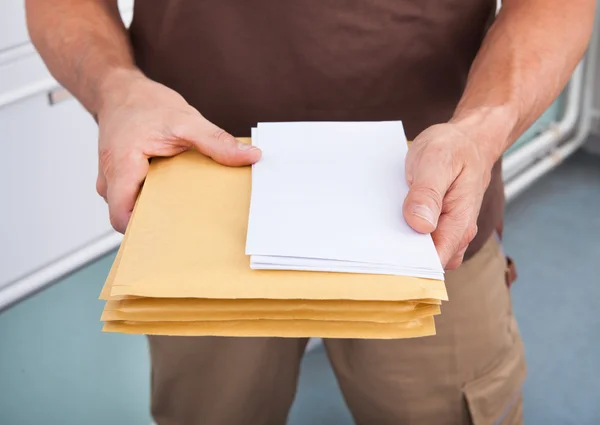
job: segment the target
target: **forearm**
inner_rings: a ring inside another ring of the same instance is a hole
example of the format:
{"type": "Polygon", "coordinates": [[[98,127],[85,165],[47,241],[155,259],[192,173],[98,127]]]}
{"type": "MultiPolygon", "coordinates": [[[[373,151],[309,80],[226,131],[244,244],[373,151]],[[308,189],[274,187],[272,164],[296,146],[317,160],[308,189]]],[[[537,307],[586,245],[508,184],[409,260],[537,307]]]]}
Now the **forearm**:
{"type": "Polygon", "coordinates": [[[592,31],[595,5],[595,0],[575,0],[568,2],[561,0],[505,0],[503,7],[486,37],[469,74],[467,86],[452,121],[470,129],[481,146],[483,154],[492,162],[498,159],[502,154],[539,116],[561,92],[584,53],[592,31]]]}
{"type": "Polygon", "coordinates": [[[76,97],[92,115],[96,116],[110,92],[107,87],[116,81],[141,75],[135,66],[129,41],[126,30],[121,20],[116,0],[26,0],[26,8],[28,25],[31,39],[54,77],[76,97]]]}

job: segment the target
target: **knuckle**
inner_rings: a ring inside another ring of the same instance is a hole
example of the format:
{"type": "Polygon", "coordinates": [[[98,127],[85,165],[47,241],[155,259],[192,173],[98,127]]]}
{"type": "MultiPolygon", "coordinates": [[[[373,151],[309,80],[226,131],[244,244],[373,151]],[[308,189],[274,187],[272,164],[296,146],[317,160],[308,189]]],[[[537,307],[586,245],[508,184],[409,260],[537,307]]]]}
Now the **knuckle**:
{"type": "Polygon", "coordinates": [[[424,199],[430,200],[438,209],[440,212],[442,209],[442,196],[438,192],[438,191],[430,187],[426,186],[416,186],[412,188],[414,196],[424,199]]]}
{"type": "Polygon", "coordinates": [[[480,181],[479,179],[479,183],[483,186],[484,190],[488,187],[491,181],[492,177],[492,169],[488,169],[490,170],[486,170],[482,173],[482,177],[480,181]]]}
{"type": "Polygon", "coordinates": [[[106,183],[104,179],[99,176],[96,181],[96,190],[98,194],[99,195],[104,198],[106,199],[106,183]]]}
{"type": "Polygon", "coordinates": [[[128,149],[123,155],[119,164],[115,164],[115,167],[123,167],[128,170],[130,164],[137,164],[144,155],[143,151],[135,149],[128,149]]]}
{"type": "Polygon", "coordinates": [[[223,142],[232,139],[232,136],[224,130],[220,128],[217,128],[213,133],[213,138],[219,141],[223,142]]]}
{"type": "Polygon", "coordinates": [[[450,260],[446,267],[447,270],[454,270],[456,269],[462,264],[464,255],[454,257],[451,261],[450,260]]]}
{"type": "Polygon", "coordinates": [[[186,116],[182,118],[180,115],[172,118],[168,117],[165,117],[161,129],[158,133],[159,135],[158,140],[171,139],[178,139],[181,141],[187,141],[198,137],[206,133],[202,123],[198,124],[198,121],[193,117],[186,116]]]}
{"type": "Polygon", "coordinates": [[[474,239],[477,234],[478,230],[478,228],[476,224],[475,224],[468,227],[463,239],[463,245],[467,245],[474,239]]]}

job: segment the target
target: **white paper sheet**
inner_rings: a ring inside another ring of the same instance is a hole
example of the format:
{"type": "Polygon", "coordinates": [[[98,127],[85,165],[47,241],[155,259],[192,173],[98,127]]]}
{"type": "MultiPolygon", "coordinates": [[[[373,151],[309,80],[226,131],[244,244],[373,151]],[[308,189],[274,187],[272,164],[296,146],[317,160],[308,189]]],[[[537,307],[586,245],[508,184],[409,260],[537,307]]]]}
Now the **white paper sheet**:
{"type": "Polygon", "coordinates": [[[383,122],[320,122],[260,123],[252,133],[253,144],[261,148],[263,155],[252,171],[252,191],[246,250],[246,254],[251,256],[251,267],[258,269],[282,269],[395,274],[442,279],[443,271],[430,235],[419,234],[408,226],[402,215],[402,205],[408,191],[405,175],[404,164],[407,151],[407,143],[401,121],[383,122]]]}

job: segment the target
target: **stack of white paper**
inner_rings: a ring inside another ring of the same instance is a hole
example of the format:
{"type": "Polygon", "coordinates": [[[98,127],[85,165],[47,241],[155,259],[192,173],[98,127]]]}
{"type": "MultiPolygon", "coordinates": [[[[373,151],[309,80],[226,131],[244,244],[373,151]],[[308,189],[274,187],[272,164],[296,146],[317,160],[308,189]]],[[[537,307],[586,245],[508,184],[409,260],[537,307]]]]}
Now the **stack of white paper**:
{"type": "Polygon", "coordinates": [[[252,269],[295,270],[403,275],[443,280],[443,270],[430,235],[420,234],[408,226],[403,217],[402,206],[408,191],[404,167],[407,150],[407,143],[401,121],[385,122],[318,122],[260,123],[252,131],[252,143],[262,150],[262,158],[252,168],[252,191],[246,249],[246,254],[251,256],[252,269]]]}

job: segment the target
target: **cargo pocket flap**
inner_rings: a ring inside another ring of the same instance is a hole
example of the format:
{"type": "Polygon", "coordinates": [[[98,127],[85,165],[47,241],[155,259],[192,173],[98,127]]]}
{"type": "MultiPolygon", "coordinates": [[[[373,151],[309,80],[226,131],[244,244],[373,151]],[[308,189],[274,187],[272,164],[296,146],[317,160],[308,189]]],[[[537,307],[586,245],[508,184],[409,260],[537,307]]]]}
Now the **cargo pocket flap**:
{"type": "Polygon", "coordinates": [[[519,401],[523,382],[526,374],[526,370],[523,346],[521,340],[517,339],[509,354],[495,367],[483,376],[466,384],[463,389],[472,420],[474,425],[504,425],[519,401]]]}

